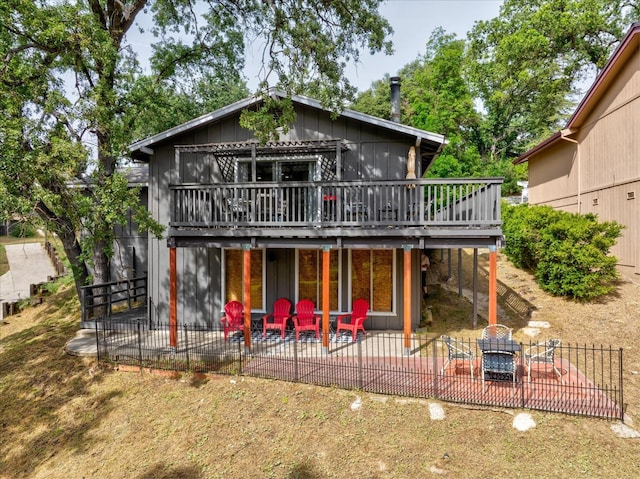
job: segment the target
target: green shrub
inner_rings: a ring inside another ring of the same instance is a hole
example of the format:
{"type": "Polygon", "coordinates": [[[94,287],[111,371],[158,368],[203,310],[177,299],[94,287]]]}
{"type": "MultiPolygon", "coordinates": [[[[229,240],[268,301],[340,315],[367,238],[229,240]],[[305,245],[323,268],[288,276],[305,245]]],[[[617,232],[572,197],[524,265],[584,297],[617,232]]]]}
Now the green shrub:
{"type": "Polygon", "coordinates": [[[617,259],[608,253],[620,235],[623,226],[615,222],[598,222],[597,216],[591,214],[583,215],[554,210],[545,206],[519,205],[515,207],[506,206],[503,221],[506,240],[505,253],[516,266],[533,270],[540,287],[551,294],[587,301],[611,292],[614,288],[613,281],[619,277],[616,268],[617,259]]]}
{"type": "Polygon", "coordinates": [[[10,231],[10,235],[16,238],[30,238],[36,236],[36,230],[34,226],[30,224],[26,223],[16,223],[11,227],[10,231]]]}
{"type": "Polygon", "coordinates": [[[547,206],[536,206],[532,207],[527,204],[522,204],[515,206],[506,206],[503,210],[503,230],[506,240],[505,253],[514,264],[520,268],[535,270],[539,259],[540,236],[543,229],[557,220],[564,213],[547,206]]]}

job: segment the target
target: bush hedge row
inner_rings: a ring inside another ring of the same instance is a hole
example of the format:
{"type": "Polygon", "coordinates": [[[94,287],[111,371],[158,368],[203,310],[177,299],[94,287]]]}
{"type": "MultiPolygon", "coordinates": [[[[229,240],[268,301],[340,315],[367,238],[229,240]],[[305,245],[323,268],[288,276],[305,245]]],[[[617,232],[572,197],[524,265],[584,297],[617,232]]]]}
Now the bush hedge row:
{"type": "Polygon", "coordinates": [[[615,287],[614,281],[619,277],[616,268],[617,259],[609,254],[611,248],[616,242],[624,226],[614,221],[600,222],[595,214],[575,214],[557,210],[547,206],[533,206],[522,204],[517,206],[503,205],[503,231],[506,239],[505,254],[516,266],[533,271],[537,281],[542,289],[554,295],[570,297],[582,301],[589,301],[613,291],[615,287]]]}

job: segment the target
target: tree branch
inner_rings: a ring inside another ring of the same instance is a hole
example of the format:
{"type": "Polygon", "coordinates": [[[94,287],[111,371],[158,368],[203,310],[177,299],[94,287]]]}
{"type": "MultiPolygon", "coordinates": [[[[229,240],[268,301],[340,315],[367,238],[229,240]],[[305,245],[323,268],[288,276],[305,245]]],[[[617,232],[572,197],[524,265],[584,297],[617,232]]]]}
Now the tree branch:
{"type": "Polygon", "coordinates": [[[99,0],[88,0],[91,9],[104,29],[107,30],[108,27],[107,22],[105,15],[99,0]]]}

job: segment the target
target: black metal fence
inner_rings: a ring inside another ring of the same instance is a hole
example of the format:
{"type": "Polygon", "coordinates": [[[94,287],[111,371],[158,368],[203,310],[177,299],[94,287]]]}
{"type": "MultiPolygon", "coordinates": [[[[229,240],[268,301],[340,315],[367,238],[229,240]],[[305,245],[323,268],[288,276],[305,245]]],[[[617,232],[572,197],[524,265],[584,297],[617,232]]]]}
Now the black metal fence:
{"type": "Polygon", "coordinates": [[[491,351],[482,351],[476,339],[457,340],[467,355],[453,354],[441,337],[417,333],[406,339],[402,332],[369,331],[353,342],[350,333],[345,337],[331,332],[327,348],[312,334],[302,334],[298,342],[290,331],[282,338],[279,332],[269,334],[263,338],[261,329],[252,331],[251,348],[245,348],[243,333],[232,334],[226,342],[220,330],[179,326],[175,346],[171,346],[169,324],[149,327],[146,321],[96,321],[98,360],[142,369],[247,375],[385,394],[429,398],[461,403],[516,408],[524,408],[611,419],[624,419],[622,365],[622,349],[562,343],[554,348],[551,360],[534,356],[543,351],[547,344],[517,343],[512,365],[504,371],[491,370],[484,366],[491,351]]]}

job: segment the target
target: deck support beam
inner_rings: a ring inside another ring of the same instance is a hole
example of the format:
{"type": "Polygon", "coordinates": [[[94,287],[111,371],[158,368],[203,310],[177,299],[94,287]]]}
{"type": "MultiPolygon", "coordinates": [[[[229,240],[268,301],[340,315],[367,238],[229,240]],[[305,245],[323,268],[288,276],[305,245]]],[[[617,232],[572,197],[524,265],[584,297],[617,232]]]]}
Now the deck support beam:
{"type": "Polygon", "coordinates": [[[496,246],[489,246],[489,293],[488,316],[488,323],[491,325],[497,324],[497,250],[496,246]]]}
{"type": "Polygon", "coordinates": [[[170,247],[169,254],[169,294],[170,300],[169,309],[170,307],[169,316],[169,335],[170,347],[177,348],[177,266],[176,255],[177,251],[176,247],[170,247]]]}
{"type": "Polygon", "coordinates": [[[249,353],[251,349],[251,297],[250,293],[251,279],[251,247],[248,243],[243,246],[243,300],[244,322],[244,332],[245,352],[249,353]]]}
{"type": "Polygon", "coordinates": [[[322,350],[324,354],[328,354],[329,350],[329,325],[330,299],[329,295],[330,271],[330,246],[324,246],[322,252],[322,350]]]}
{"type": "Polygon", "coordinates": [[[403,311],[404,325],[404,347],[406,356],[410,356],[411,346],[411,312],[412,308],[411,299],[411,275],[412,271],[411,264],[411,258],[412,246],[403,246],[404,254],[404,264],[403,270],[404,274],[403,283],[403,299],[404,307],[403,311]]]}

